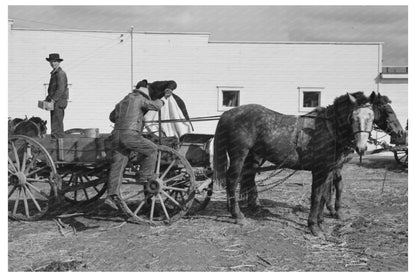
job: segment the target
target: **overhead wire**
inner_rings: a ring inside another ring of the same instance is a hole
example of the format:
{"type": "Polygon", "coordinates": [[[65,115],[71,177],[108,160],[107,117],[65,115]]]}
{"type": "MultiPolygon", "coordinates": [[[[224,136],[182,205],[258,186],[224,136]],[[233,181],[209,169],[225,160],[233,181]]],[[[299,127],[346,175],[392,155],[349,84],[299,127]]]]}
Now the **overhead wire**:
{"type": "MultiPolygon", "coordinates": [[[[83,38],[84,37],[98,38],[108,40],[114,40],[111,38],[109,38],[98,36],[87,35],[81,32],[84,32],[88,30],[77,29],[73,29],[73,27],[57,24],[50,23],[38,21],[22,19],[20,18],[14,18],[12,19],[17,19],[23,21],[36,23],[61,27],[69,29],[67,30],[64,31],[73,31],[75,32],[82,33],[83,38]]],[[[125,33],[129,33],[129,31],[127,30],[125,31],[121,31],[119,32],[123,34],[125,33]]],[[[63,31],[65,30],[49,30],[52,31],[63,31]]],[[[28,26],[25,28],[33,28],[32,26],[28,26]]],[[[79,35],[78,33],[77,36],[79,35]]]]}

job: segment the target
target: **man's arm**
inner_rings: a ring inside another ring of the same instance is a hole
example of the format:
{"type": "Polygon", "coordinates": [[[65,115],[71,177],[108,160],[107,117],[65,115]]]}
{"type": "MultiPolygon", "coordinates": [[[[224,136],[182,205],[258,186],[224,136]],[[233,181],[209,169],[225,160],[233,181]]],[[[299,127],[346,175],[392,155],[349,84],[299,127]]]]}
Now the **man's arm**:
{"type": "Polygon", "coordinates": [[[149,110],[153,110],[158,111],[164,106],[164,101],[159,99],[155,100],[151,100],[145,99],[143,101],[143,105],[145,109],[149,110]]]}

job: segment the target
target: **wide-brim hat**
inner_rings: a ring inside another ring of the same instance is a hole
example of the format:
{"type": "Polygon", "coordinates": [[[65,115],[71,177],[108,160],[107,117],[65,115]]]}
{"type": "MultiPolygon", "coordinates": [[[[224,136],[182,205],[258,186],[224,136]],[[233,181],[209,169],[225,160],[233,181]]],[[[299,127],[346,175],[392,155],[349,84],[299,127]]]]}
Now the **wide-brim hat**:
{"type": "Polygon", "coordinates": [[[58,61],[60,62],[64,60],[62,59],[61,59],[59,54],[57,53],[53,53],[49,54],[49,57],[45,59],[49,62],[54,61],[58,61]]]}

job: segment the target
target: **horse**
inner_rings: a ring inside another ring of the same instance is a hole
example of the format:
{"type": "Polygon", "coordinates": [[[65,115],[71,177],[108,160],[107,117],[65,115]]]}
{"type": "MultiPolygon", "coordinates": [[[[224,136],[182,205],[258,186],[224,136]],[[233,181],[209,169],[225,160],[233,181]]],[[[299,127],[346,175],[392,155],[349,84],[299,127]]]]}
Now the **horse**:
{"type": "Polygon", "coordinates": [[[47,131],[47,120],[42,120],[41,118],[32,116],[32,117],[28,119],[27,117],[23,119],[19,118],[9,119],[9,135],[25,135],[30,137],[34,137],[43,138],[45,135],[47,131]]]}
{"type": "MultiPolygon", "coordinates": [[[[374,112],[374,124],[389,135],[390,135],[392,139],[399,139],[404,136],[405,132],[400,123],[395,113],[390,104],[391,100],[386,96],[380,94],[373,91],[369,98],[373,108],[374,112]]],[[[331,216],[338,219],[343,219],[341,195],[343,190],[343,186],[341,171],[344,164],[349,161],[353,157],[351,155],[347,155],[342,159],[340,159],[339,167],[336,170],[334,174],[333,185],[333,190],[330,195],[331,197],[327,203],[327,208],[330,212],[331,216]],[[335,208],[332,203],[331,199],[334,192],[335,194],[335,208]]]]}
{"type": "Polygon", "coordinates": [[[217,185],[225,186],[227,191],[227,203],[232,217],[236,219],[236,223],[244,225],[245,219],[236,200],[235,191],[243,170],[245,175],[241,183],[241,190],[250,191],[248,198],[248,204],[250,208],[258,208],[257,192],[254,180],[256,169],[261,159],[266,160],[281,168],[287,168],[312,171],[313,180],[312,184],[311,205],[308,220],[308,226],[312,234],[316,236],[322,236],[323,210],[325,202],[329,199],[333,176],[339,161],[351,146],[362,156],[367,148],[366,143],[372,129],[374,114],[368,98],[361,92],[338,96],[332,104],[325,108],[320,107],[305,115],[298,116],[281,114],[257,104],[243,105],[224,112],[220,118],[216,128],[214,139],[214,179],[217,185]],[[227,155],[229,159],[229,166],[227,162],[227,155]]]}

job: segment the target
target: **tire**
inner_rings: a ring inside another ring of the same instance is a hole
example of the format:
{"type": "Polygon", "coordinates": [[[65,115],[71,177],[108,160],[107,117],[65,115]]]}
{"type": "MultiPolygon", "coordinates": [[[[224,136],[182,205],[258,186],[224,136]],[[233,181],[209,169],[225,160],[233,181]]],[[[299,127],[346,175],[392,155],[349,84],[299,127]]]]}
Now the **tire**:
{"type": "Polygon", "coordinates": [[[60,184],[60,178],[57,173],[55,165],[50,155],[42,145],[34,139],[23,135],[15,135],[8,138],[8,146],[8,207],[8,214],[10,218],[21,220],[36,220],[40,218],[47,212],[49,208],[55,201],[57,197],[57,189],[60,184]]]}
{"type": "Polygon", "coordinates": [[[123,182],[120,189],[121,207],[125,214],[129,217],[129,221],[136,223],[143,223],[153,225],[162,225],[169,224],[177,220],[186,214],[191,207],[195,196],[195,191],[196,185],[194,172],[188,161],[175,150],[169,147],[162,145],[158,145],[157,157],[157,164],[155,170],[155,178],[144,184],[137,184],[136,178],[138,171],[138,166],[135,160],[130,159],[128,164],[124,173],[123,182]]]}

